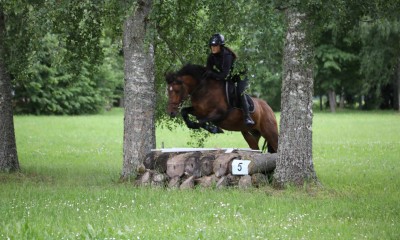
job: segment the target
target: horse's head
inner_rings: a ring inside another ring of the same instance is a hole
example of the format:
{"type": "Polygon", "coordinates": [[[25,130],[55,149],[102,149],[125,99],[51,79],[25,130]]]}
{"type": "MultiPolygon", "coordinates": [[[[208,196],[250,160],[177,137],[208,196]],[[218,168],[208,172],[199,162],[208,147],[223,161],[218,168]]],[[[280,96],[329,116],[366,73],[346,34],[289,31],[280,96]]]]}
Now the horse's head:
{"type": "Polygon", "coordinates": [[[198,92],[201,81],[206,70],[204,66],[199,65],[187,64],[178,71],[174,73],[170,73],[166,75],[167,88],[168,96],[168,103],[167,112],[171,117],[175,117],[178,114],[181,103],[188,98],[189,95],[193,96],[193,92],[196,91],[198,92]]]}
{"type": "Polygon", "coordinates": [[[178,114],[181,103],[187,98],[188,94],[186,89],[185,88],[183,80],[178,77],[176,73],[170,73],[166,75],[167,88],[168,96],[168,101],[167,112],[171,117],[175,117],[178,114]]]}

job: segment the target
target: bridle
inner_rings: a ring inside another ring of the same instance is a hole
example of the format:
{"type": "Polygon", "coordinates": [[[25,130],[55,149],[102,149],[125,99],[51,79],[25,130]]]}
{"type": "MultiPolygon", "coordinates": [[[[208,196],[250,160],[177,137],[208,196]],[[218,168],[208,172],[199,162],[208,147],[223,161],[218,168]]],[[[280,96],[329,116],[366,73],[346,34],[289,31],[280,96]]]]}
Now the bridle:
{"type": "Polygon", "coordinates": [[[170,98],[167,105],[171,105],[173,107],[178,109],[183,103],[184,102],[191,98],[195,93],[201,89],[202,85],[201,83],[198,83],[196,87],[189,93],[189,89],[187,87],[184,83],[184,81],[177,78],[176,78],[169,83],[169,88],[172,88],[172,86],[170,85],[174,84],[181,85],[180,100],[180,102],[172,102],[170,98]]]}
{"type": "Polygon", "coordinates": [[[175,79],[168,84],[170,89],[168,89],[168,91],[172,91],[173,86],[171,85],[176,84],[181,86],[181,89],[179,97],[180,100],[177,102],[173,102],[169,97],[168,104],[168,105],[174,107],[172,108],[176,109],[180,108],[184,101],[185,101],[190,98],[188,97],[191,95],[187,94],[187,90],[184,85],[182,80],[176,79],[175,79]]]}

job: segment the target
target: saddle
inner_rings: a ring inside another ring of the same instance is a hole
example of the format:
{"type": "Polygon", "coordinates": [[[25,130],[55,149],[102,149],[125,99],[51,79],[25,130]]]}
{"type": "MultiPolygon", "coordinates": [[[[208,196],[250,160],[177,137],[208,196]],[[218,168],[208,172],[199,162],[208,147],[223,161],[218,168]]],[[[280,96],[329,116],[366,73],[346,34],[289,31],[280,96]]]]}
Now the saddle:
{"type": "MultiPolygon", "coordinates": [[[[233,108],[236,108],[241,109],[241,102],[240,97],[234,82],[232,81],[226,81],[225,84],[225,88],[227,101],[229,106],[233,108]]],[[[249,109],[249,113],[253,113],[255,109],[253,99],[247,94],[245,94],[249,109]]]]}

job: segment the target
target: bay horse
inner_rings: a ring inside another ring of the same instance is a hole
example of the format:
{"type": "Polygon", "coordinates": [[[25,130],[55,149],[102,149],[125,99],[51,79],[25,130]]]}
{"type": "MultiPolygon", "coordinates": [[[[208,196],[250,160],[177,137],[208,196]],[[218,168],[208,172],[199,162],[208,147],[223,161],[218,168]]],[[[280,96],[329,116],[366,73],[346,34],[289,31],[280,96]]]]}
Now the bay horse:
{"type": "Polygon", "coordinates": [[[264,100],[252,97],[254,104],[254,111],[250,114],[255,123],[252,127],[244,124],[244,117],[241,109],[232,107],[228,102],[225,90],[225,81],[221,81],[214,79],[204,79],[203,75],[206,71],[205,66],[188,64],[175,73],[170,73],[166,75],[167,88],[168,92],[168,100],[167,113],[172,117],[176,117],[182,104],[185,100],[190,99],[191,103],[190,107],[181,108],[181,114],[184,121],[189,128],[194,129],[203,128],[213,133],[222,132],[215,129],[209,122],[220,128],[230,131],[240,131],[251,149],[260,150],[258,145],[261,135],[265,140],[262,149],[263,153],[265,151],[266,143],[268,143],[268,152],[272,153],[277,152],[278,144],[278,131],[277,122],[274,113],[271,108],[264,100]],[[198,122],[190,120],[189,114],[195,116],[198,122]]]}

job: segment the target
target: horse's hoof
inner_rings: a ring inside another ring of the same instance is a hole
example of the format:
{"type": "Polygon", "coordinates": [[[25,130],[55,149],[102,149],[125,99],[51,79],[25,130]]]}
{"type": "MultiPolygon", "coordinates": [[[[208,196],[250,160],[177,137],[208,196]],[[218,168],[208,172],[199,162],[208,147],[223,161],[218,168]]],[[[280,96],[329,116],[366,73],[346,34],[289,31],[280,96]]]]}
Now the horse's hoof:
{"type": "Polygon", "coordinates": [[[188,128],[193,129],[198,129],[199,128],[198,124],[197,124],[193,122],[187,122],[186,124],[188,128]]]}
{"type": "Polygon", "coordinates": [[[210,127],[208,130],[209,132],[214,134],[223,133],[223,130],[220,128],[216,126],[212,126],[214,127],[210,127]]]}

